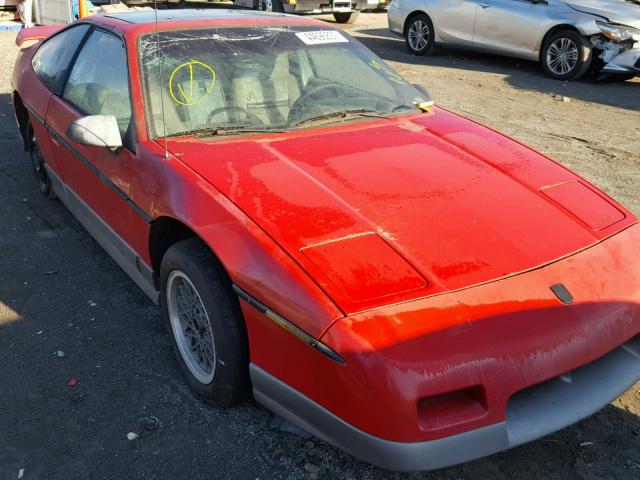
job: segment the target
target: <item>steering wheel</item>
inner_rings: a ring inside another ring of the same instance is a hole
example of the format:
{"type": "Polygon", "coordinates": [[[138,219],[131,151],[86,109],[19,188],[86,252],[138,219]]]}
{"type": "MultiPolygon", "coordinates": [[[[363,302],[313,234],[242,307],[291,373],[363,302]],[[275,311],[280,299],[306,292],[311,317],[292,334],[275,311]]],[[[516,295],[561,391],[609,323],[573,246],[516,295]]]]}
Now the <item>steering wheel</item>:
{"type": "Polygon", "coordinates": [[[351,86],[338,83],[323,83],[313,86],[309,86],[294,103],[291,108],[289,114],[290,123],[296,123],[291,120],[298,120],[303,111],[310,110],[318,105],[309,105],[307,108],[306,104],[315,97],[319,97],[318,100],[324,99],[327,100],[334,100],[339,97],[335,93],[327,95],[326,93],[332,90],[335,92],[345,92],[349,98],[360,97],[369,97],[374,98],[377,102],[381,99],[375,95],[351,86]]]}
{"type": "Polygon", "coordinates": [[[251,122],[251,125],[264,126],[264,122],[256,115],[251,113],[245,108],[237,106],[225,106],[214,109],[210,112],[207,117],[207,123],[211,122],[214,117],[224,112],[239,112],[244,114],[245,118],[251,122]]]}

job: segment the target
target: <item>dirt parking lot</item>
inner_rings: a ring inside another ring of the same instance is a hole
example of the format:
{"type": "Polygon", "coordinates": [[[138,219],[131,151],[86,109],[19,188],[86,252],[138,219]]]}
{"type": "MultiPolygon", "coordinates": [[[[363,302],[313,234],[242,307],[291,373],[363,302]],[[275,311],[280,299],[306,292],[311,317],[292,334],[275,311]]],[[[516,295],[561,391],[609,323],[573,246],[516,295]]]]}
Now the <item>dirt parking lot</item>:
{"type": "MultiPolygon", "coordinates": [[[[215,479],[509,479],[513,478],[578,479],[640,479],[640,393],[638,386],[595,416],[548,438],[495,456],[439,472],[405,475],[384,471],[361,462],[317,440],[290,433],[266,410],[252,403],[232,410],[217,409],[194,400],[182,378],[157,310],[58,202],[47,200],[38,193],[27,156],[22,152],[12,114],[10,77],[16,52],[15,33],[1,32],[0,37],[0,443],[0,479],[37,479],[124,478],[215,479]],[[158,418],[159,427],[147,429],[150,416],[158,418]],[[129,431],[140,435],[134,440],[126,439],[129,431]],[[67,386],[70,379],[77,380],[77,386],[67,386]]],[[[345,27],[411,81],[427,85],[438,104],[503,131],[553,157],[588,178],[640,216],[640,81],[599,84],[589,81],[565,84],[546,79],[535,64],[485,55],[441,49],[428,59],[409,56],[402,41],[388,34],[385,13],[361,14],[357,24],[345,27]]]]}

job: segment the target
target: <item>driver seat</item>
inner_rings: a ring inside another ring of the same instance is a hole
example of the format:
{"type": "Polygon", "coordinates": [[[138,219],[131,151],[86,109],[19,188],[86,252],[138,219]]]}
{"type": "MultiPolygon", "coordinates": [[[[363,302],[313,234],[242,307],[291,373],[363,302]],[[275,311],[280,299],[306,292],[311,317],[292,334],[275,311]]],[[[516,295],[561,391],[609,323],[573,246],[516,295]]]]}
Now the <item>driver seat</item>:
{"type": "Polygon", "coordinates": [[[236,105],[241,108],[246,109],[248,113],[256,116],[266,125],[280,125],[286,123],[291,106],[300,95],[300,91],[296,77],[292,74],[290,69],[289,54],[285,52],[278,55],[270,73],[265,76],[263,72],[259,72],[253,69],[239,73],[233,81],[233,89],[236,105]]]}

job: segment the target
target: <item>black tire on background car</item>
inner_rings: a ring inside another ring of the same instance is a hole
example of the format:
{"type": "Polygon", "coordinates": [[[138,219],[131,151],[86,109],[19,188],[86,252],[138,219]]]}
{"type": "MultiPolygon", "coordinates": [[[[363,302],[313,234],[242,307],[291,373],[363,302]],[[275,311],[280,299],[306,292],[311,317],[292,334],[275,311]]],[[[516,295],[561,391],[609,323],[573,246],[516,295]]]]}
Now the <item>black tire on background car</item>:
{"type": "Polygon", "coordinates": [[[163,258],[160,270],[160,303],[163,320],[171,338],[180,365],[192,390],[196,395],[221,407],[231,406],[248,398],[250,389],[248,344],[246,330],[238,299],[231,287],[231,283],[223,267],[204,243],[195,237],[179,242],[170,247],[163,258]]]}
{"type": "Polygon", "coordinates": [[[259,0],[258,5],[258,9],[262,11],[272,12],[279,13],[284,13],[285,11],[282,0],[259,0]]]}
{"type": "Polygon", "coordinates": [[[419,56],[429,54],[432,50],[435,42],[434,27],[432,22],[428,15],[424,14],[417,14],[409,19],[405,28],[405,37],[406,45],[410,53],[419,56]]]}
{"type": "Polygon", "coordinates": [[[358,17],[360,13],[359,11],[353,11],[351,12],[336,12],[333,14],[334,18],[337,23],[346,24],[351,24],[355,22],[358,17]]]}
{"type": "Polygon", "coordinates": [[[47,198],[55,200],[56,196],[52,188],[51,181],[45,168],[45,163],[33,129],[31,124],[27,124],[26,130],[27,134],[28,148],[33,170],[39,184],[39,191],[47,198]]]}
{"type": "Polygon", "coordinates": [[[590,68],[593,61],[593,49],[588,39],[575,30],[564,30],[555,33],[548,38],[544,44],[541,53],[541,61],[543,69],[549,77],[559,80],[577,80],[586,74],[590,68]]]}

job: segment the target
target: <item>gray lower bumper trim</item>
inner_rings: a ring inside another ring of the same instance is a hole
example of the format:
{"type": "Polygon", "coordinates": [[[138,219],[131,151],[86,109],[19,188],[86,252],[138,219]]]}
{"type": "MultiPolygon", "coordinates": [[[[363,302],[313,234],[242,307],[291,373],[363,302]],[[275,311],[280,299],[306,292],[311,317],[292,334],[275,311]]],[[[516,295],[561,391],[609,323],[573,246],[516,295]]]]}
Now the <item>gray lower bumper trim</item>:
{"type": "Polygon", "coordinates": [[[500,423],[437,440],[421,442],[395,442],[372,436],[347,423],[307,397],[279,380],[255,364],[251,364],[250,369],[255,399],[272,411],[323,440],[336,446],[367,462],[392,470],[413,471],[437,469],[472,460],[505,450],[548,434],[570,425],[590,415],[610,403],[640,379],[640,337],[636,337],[603,357],[570,373],[518,393],[510,399],[505,422],[500,423]]]}

